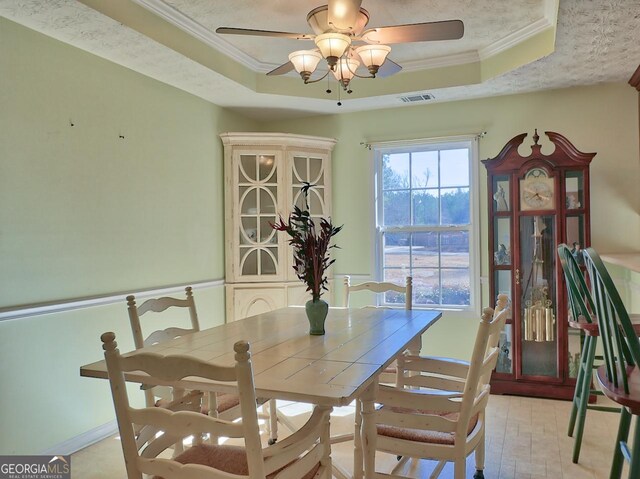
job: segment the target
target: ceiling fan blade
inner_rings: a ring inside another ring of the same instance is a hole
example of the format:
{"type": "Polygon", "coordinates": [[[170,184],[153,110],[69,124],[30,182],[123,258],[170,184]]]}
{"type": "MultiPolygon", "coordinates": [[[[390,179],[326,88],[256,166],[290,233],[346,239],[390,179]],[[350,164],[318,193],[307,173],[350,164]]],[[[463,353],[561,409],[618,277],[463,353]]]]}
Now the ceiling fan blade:
{"type": "Polygon", "coordinates": [[[335,30],[352,30],[356,25],[362,1],[360,0],[328,0],[328,22],[335,30]]]}
{"type": "Polygon", "coordinates": [[[282,75],[294,70],[294,68],[293,64],[289,61],[285,63],[267,73],[267,76],[273,76],[282,75]]]}
{"type": "Polygon", "coordinates": [[[362,38],[368,43],[376,43],[387,44],[411,42],[446,40],[461,39],[464,33],[464,25],[462,21],[458,20],[444,21],[392,26],[371,29],[362,33],[362,38]]]}
{"type": "Polygon", "coordinates": [[[385,78],[399,72],[402,68],[400,65],[391,60],[387,57],[383,64],[380,67],[375,77],[381,78],[385,78]]]}
{"type": "Polygon", "coordinates": [[[311,34],[295,33],[262,30],[225,27],[220,27],[216,29],[216,33],[221,34],[230,34],[241,35],[260,36],[275,37],[307,40],[311,40],[316,36],[311,34]]]}

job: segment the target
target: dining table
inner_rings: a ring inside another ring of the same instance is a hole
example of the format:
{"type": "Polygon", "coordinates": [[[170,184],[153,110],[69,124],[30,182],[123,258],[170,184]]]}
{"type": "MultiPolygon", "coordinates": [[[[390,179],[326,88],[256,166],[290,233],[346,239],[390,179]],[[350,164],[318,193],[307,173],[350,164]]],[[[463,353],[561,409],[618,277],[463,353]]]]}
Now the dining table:
{"type": "MultiPolygon", "coordinates": [[[[153,352],[164,355],[185,355],[221,365],[231,365],[235,363],[233,348],[235,342],[245,340],[249,341],[257,396],[328,406],[344,406],[365,395],[373,394],[379,374],[391,365],[397,356],[408,350],[412,354],[419,354],[422,347],[422,335],[442,317],[440,311],[375,308],[329,308],[324,335],[309,335],[309,326],[304,307],[293,306],[267,312],[182,336],[171,340],[130,352],[125,355],[153,352]]],[[[232,386],[200,378],[187,378],[170,386],[205,391],[234,393],[232,386]]],[[[354,471],[353,476],[334,464],[334,475],[338,477],[361,477],[362,451],[361,439],[357,429],[359,422],[357,417],[354,439],[354,471]]],[[[80,376],[108,379],[105,361],[101,360],[81,367],[80,376]]],[[[155,386],[152,378],[139,371],[124,373],[127,381],[155,386]]]]}

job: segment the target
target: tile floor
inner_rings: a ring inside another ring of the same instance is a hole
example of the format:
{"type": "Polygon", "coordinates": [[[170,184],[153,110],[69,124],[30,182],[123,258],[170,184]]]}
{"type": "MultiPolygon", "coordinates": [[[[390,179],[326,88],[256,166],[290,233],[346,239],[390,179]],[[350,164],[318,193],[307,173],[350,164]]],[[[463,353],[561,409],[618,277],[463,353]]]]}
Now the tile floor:
{"type": "MultiPolygon", "coordinates": [[[[494,396],[490,399],[487,411],[487,445],[485,479],[605,479],[609,477],[609,469],[618,421],[616,414],[588,410],[587,420],[580,461],[577,465],[571,462],[573,439],[566,436],[566,431],[570,407],[570,402],[507,396],[494,396]]],[[[126,478],[120,445],[117,437],[111,437],[72,455],[72,479],[107,479],[126,478]]],[[[337,409],[332,416],[332,430],[336,433],[345,433],[351,429],[353,422],[353,406],[337,409]]],[[[409,461],[401,473],[416,478],[428,478],[436,463],[432,461],[409,461]]],[[[352,441],[332,446],[332,458],[349,471],[352,471],[352,441]]],[[[303,404],[279,402],[279,409],[295,422],[304,420],[311,407],[303,404]]],[[[389,472],[396,463],[395,457],[379,453],[377,460],[380,472],[389,472]]],[[[472,478],[474,471],[474,458],[472,453],[467,462],[467,477],[472,478]]],[[[440,475],[441,479],[453,478],[453,467],[449,463],[440,475]]]]}

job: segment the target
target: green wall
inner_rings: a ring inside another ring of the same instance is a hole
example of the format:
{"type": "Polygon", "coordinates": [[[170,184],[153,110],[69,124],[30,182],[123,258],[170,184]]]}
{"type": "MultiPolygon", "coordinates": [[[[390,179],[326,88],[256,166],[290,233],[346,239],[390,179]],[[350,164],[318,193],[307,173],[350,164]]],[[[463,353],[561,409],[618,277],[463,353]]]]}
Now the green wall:
{"type": "MultiPolygon", "coordinates": [[[[523,132],[530,133],[521,150],[522,154],[527,154],[534,128],[538,128],[544,153],[549,153],[553,146],[541,132],[553,131],[563,134],[582,152],[597,152],[591,168],[592,245],[602,252],[617,252],[637,250],[640,227],[640,165],[638,153],[638,122],[637,91],[625,84],[608,84],[526,94],[495,97],[483,99],[432,104],[268,123],[265,127],[274,131],[334,137],[338,139],[333,156],[334,221],[346,226],[336,239],[341,248],[336,253],[336,274],[373,274],[373,230],[374,222],[372,198],[373,156],[361,143],[390,140],[424,138],[487,132],[479,143],[479,160],[495,156],[509,139],[523,132]]],[[[431,354],[464,357],[470,356],[477,317],[448,313],[424,338],[425,350],[431,354]]],[[[480,165],[481,273],[486,277],[488,269],[486,169],[480,165]]],[[[489,306],[488,288],[483,284],[483,306],[489,306]]]]}
{"type": "MultiPolygon", "coordinates": [[[[258,129],[258,124],[196,97],[0,18],[0,285],[0,308],[169,285],[224,279],[223,155],[218,132],[258,129]]],[[[107,381],[79,378],[79,366],[101,358],[100,333],[115,330],[123,351],[133,349],[124,300],[119,304],[0,322],[0,425],[0,454],[37,453],[114,419],[107,381]]],[[[203,328],[224,322],[223,286],[194,292],[203,328]]]]}
{"type": "Polygon", "coordinates": [[[154,80],[11,23],[0,18],[1,51],[0,55],[0,89],[2,112],[0,123],[2,170],[0,177],[0,224],[12,226],[3,230],[0,245],[0,308],[12,306],[222,277],[224,273],[223,244],[220,232],[224,225],[222,179],[222,146],[217,134],[225,130],[254,129],[258,126],[247,119],[154,80]]]}
{"type": "MultiPolygon", "coordinates": [[[[277,122],[258,123],[183,92],[0,18],[0,255],[0,308],[78,297],[224,278],[222,145],[216,134],[223,131],[277,131],[334,137],[339,140],[333,155],[334,219],[345,226],[338,239],[336,274],[372,275],[372,156],[360,142],[420,138],[488,131],[480,143],[480,159],[495,156],[507,140],[519,133],[550,130],[566,135],[581,151],[598,153],[592,165],[593,244],[601,251],[635,250],[640,230],[637,97],[633,89],[623,84],[593,86],[537,93],[277,122]]],[[[132,347],[124,303],[0,322],[0,423],[3,427],[0,443],[1,454],[37,453],[114,419],[106,381],[79,378],[78,366],[100,358],[99,334],[113,329],[124,351],[132,347]]],[[[468,358],[478,318],[449,314],[425,336],[425,352],[468,358]]],[[[224,313],[222,286],[195,291],[203,328],[223,323],[224,313]]],[[[486,176],[481,166],[481,252],[486,251],[486,176]]],[[[630,276],[631,291],[638,291],[638,275],[630,276]]],[[[482,275],[487,275],[487,257],[482,254],[482,275]]]]}

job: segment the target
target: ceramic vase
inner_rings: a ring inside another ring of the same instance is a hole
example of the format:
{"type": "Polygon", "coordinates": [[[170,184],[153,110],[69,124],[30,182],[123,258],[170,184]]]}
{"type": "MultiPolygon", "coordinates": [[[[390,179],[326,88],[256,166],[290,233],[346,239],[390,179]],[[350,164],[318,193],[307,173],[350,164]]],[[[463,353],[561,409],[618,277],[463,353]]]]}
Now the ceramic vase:
{"type": "Polygon", "coordinates": [[[328,303],[321,299],[316,301],[310,300],[306,302],[305,307],[307,318],[308,318],[310,327],[309,332],[310,335],[324,335],[325,333],[324,325],[328,310],[328,303]]]}

